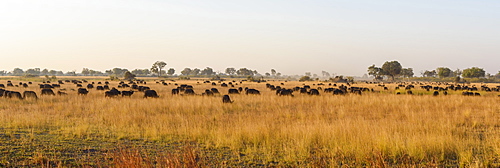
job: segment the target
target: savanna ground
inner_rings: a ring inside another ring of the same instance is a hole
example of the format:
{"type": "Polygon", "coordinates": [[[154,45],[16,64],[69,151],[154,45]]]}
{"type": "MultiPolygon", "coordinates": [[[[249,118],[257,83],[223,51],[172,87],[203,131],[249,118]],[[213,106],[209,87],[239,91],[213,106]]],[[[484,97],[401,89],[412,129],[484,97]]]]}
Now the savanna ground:
{"type": "MultiPolygon", "coordinates": [[[[165,86],[150,80],[147,85],[159,93],[160,98],[143,98],[143,93],[137,92],[131,97],[104,98],[104,92],[91,89],[87,96],[78,96],[73,83],[61,85],[69,95],[63,96],[41,96],[39,87],[40,79],[28,79],[14,78],[0,80],[4,85],[8,79],[14,83],[35,81],[29,88],[9,87],[4,89],[17,91],[32,90],[37,92],[39,100],[27,99],[23,100],[0,98],[0,167],[262,167],[460,167],[500,167],[500,97],[498,92],[480,92],[482,96],[462,96],[460,91],[448,91],[449,95],[432,96],[430,92],[417,88],[413,89],[415,95],[395,95],[395,84],[387,84],[390,90],[386,91],[376,85],[361,83],[354,85],[373,88],[381,93],[364,92],[362,96],[352,94],[343,96],[322,93],[319,97],[294,93],[295,97],[279,96],[265,87],[265,83],[245,82],[235,86],[259,89],[262,95],[230,95],[235,103],[223,104],[220,97],[171,95],[170,90],[175,87],[174,83],[193,85],[195,92],[199,94],[213,86],[202,81],[169,81],[172,85],[165,86]]],[[[287,88],[302,86],[304,82],[269,81],[269,83],[287,88]]],[[[315,89],[318,82],[305,82],[315,89]]],[[[106,81],[103,79],[88,79],[89,82],[106,81]]],[[[225,95],[228,89],[216,86],[225,95]]],[[[119,82],[113,81],[109,86],[116,87],[119,82]]],[[[487,84],[494,87],[498,84],[487,84]]]]}

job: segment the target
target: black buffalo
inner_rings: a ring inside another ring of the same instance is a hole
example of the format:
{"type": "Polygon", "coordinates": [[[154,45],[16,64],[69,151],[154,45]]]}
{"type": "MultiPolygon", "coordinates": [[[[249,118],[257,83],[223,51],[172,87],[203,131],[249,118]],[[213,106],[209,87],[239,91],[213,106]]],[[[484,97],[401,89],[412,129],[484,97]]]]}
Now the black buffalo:
{"type": "Polygon", "coordinates": [[[176,88],[171,90],[172,95],[178,95],[179,93],[179,89],[176,88]]]}
{"type": "Polygon", "coordinates": [[[148,98],[149,97],[153,98],[157,98],[159,97],[156,91],[154,90],[148,90],[144,91],[144,98],[148,98]]]}
{"type": "Polygon", "coordinates": [[[6,96],[9,98],[14,98],[23,99],[23,98],[20,92],[13,91],[9,91],[6,96]]]}
{"type": "Polygon", "coordinates": [[[23,94],[24,99],[25,98],[29,98],[38,99],[38,98],[37,94],[33,91],[24,91],[23,94]]]}
{"type": "Polygon", "coordinates": [[[78,90],[78,94],[81,95],[86,95],[90,92],[86,89],[84,88],[79,88],[78,90]]]}
{"type": "Polygon", "coordinates": [[[239,94],[239,93],[238,89],[229,89],[228,92],[228,94],[239,94]]]}
{"type": "Polygon", "coordinates": [[[276,94],[280,96],[293,96],[291,97],[295,96],[291,93],[293,93],[293,90],[289,89],[280,89],[278,90],[277,90],[276,94]]]}
{"type": "Polygon", "coordinates": [[[249,94],[260,95],[260,91],[255,89],[247,89],[246,92],[247,96],[249,94]]]}
{"type": "Polygon", "coordinates": [[[202,93],[202,95],[211,96],[215,95],[214,94],[211,90],[207,89],[206,89],[204,93],[202,93]]]}
{"type": "Polygon", "coordinates": [[[232,101],[229,95],[224,95],[222,99],[223,103],[232,103],[235,101],[232,101]]]}
{"type": "Polygon", "coordinates": [[[215,94],[220,94],[219,90],[216,88],[211,88],[210,90],[215,94]]]}
{"type": "Polygon", "coordinates": [[[193,89],[185,89],[184,94],[189,95],[195,95],[195,93],[193,89]]]}
{"type": "Polygon", "coordinates": [[[97,85],[96,90],[104,90],[104,87],[102,86],[98,86],[97,85]]]}
{"type": "Polygon", "coordinates": [[[134,91],[122,91],[122,98],[124,96],[128,96],[129,97],[133,95],[134,91]]]}
{"type": "Polygon", "coordinates": [[[43,89],[41,91],[41,95],[55,95],[55,94],[52,89],[48,88],[43,89]]]}
{"type": "Polygon", "coordinates": [[[121,94],[122,93],[118,90],[114,88],[110,90],[105,92],[105,97],[115,97],[121,94]]]}
{"type": "Polygon", "coordinates": [[[316,89],[312,89],[310,90],[309,90],[308,94],[311,95],[320,95],[319,91],[316,89]]]}

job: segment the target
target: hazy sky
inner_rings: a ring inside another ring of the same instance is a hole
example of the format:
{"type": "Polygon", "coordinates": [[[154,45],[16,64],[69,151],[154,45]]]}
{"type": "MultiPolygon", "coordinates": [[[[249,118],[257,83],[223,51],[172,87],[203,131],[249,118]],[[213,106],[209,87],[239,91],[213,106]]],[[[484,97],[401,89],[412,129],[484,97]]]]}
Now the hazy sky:
{"type": "Polygon", "coordinates": [[[10,71],[16,67],[24,69],[39,67],[66,71],[75,70],[79,73],[84,67],[102,71],[116,67],[129,69],[150,68],[155,61],[160,60],[167,62],[167,68],[173,67],[179,72],[186,67],[203,69],[208,66],[218,71],[223,71],[228,67],[257,69],[262,74],[273,68],[284,74],[303,74],[309,72],[320,74],[323,70],[331,73],[360,76],[366,73],[367,67],[373,64],[380,66],[386,61],[397,60],[405,67],[413,67],[416,75],[420,76],[420,71],[434,69],[440,66],[463,69],[475,66],[484,68],[488,73],[496,74],[500,69],[500,0],[415,0],[411,1],[391,0],[311,0],[307,1],[285,0],[281,1],[269,0],[238,1],[232,0],[191,0],[187,1],[149,0],[2,0],[0,6],[0,70],[10,71]]]}

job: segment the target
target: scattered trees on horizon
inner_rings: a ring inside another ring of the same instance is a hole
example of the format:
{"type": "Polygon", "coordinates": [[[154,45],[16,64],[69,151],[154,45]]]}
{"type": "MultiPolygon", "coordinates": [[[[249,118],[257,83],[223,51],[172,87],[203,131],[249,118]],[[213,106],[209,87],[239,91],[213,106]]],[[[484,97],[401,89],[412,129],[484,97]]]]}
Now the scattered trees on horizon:
{"type": "MultiPolygon", "coordinates": [[[[385,78],[396,82],[396,78],[403,79],[427,80],[438,81],[442,80],[449,81],[461,81],[463,78],[473,78],[473,81],[487,81],[500,80],[500,71],[493,75],[485,72],[484,68],[473,67],[462,70],[458,69],[454,71],[447,67],[439,67],[434,70],[426,70],[420,73],[424,79],[414,78],[413,68],[403,68],[401,64],[397,61],[387,61],[380,67],[373,65],[368,67],[368,74],[364,75],[365,79],[369,75],[374,77],[376,81],[381,81],[385,78]]],[[[94,70],[87,68],[83,68],[79,74],[75,70],[66,72],[55,70],[36,68],[32,68],[25,70],[16,67],[12,71],[0,70],[0,76],[23,76],[28,77],[47,76],[51,75],[53,79],[56,76],[111,76],[114,78],[123,77],[127,79],[131,79],[138,77],[156,76],[160,77],[164,74],[170,76],[179,76],[175,74],[176,70],[173,68],[166,69],[166,63],[162,61],[156,61],[150,69],[135,69],[131,71],[123,68],[115,68],[107,70],[104,72],[94,70]]],[[[273,78],[292,80],[308,81],[313,80],[342,81],[351,81],[355,78],[350,77],[336,76],[335,73],[330,73],[326,71],[321,71],[321,76],[310,72],[305,72],[305,75],[295,75],[282,77],[282,74],[274,69],[264,73],[263,75],[254,70],[243,67],[238,69],[231,67],[226,68],[224,72],[216,71],[210,67],[202,69],[196,68],[192,69],[188,67],[182,70],[179,75],[185,78],[194,77],[214,77],[214,79],[219,79],[222,77],[242,77],[254,79],[273,78]],[[335,76],[334,79],[330,76],[335,76]]]]}

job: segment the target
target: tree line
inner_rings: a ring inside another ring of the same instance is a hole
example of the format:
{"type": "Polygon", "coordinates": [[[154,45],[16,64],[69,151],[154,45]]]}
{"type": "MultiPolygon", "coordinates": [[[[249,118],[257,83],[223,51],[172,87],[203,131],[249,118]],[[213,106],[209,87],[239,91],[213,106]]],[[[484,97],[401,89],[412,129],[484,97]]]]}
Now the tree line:
{"type": "MultiPolygon", "coordinates": [[[[452,78],[455,82],[459,82],[461,78],[477,78],[496,79],[500,79],[500,71],[495,75],[487,74],[483,68],[473,67],[462,70],[458,69],[454,70],[454,71],[447,67],[439,67],[434,70],[426,70],[421,73],[423,78],[441,78],[439,79],[452,78]]],[[[384,80],[384,76],[394,82],[398,77],[402,77],[403,81],[406,78],[414,78],[414,73],[412,68],[403,68],[401,64],[397,61],[387,61],[381,66],[383,67],[378,67],[374,65],[369,66],[367,71],[369,75],[373,76],[375,80],[381,81],[384,80]]]]}

